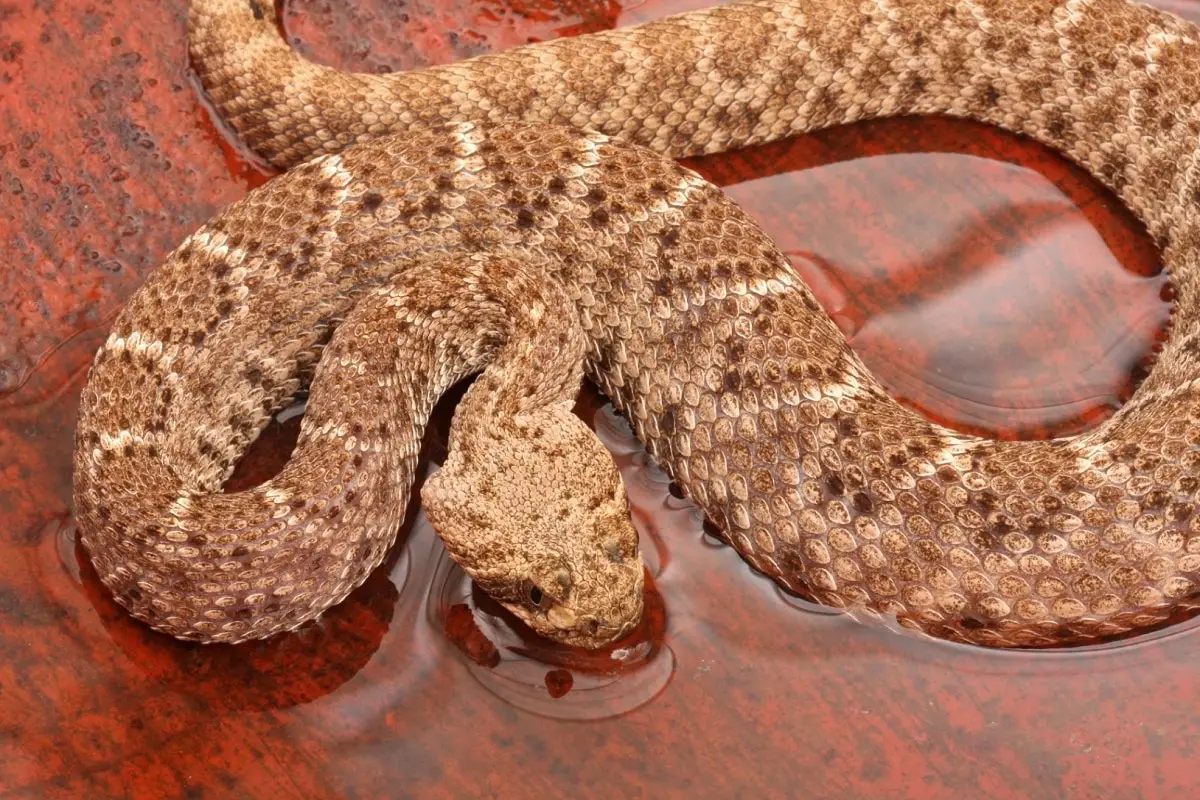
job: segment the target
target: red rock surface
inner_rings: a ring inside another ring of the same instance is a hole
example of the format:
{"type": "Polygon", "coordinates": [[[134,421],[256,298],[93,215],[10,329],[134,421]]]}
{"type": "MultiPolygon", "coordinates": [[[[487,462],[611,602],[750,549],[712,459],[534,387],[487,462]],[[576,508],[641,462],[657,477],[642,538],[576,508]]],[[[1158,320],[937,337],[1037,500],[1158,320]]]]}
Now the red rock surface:
{"type": "MultiPolygon", "coordinates": [[[[184,1],[0,0],[0,490],[0,795],[7,797],[529,797],[630,795],[978,798],[1132,798],[1200,796],[1200,681],[1195,676],[1200,634],[1190,622],[1104,650],[995,654],[917,640],[787,600],[713,539],[603,412],[597,424],[625,472],[652,577],[644,628],[615,652],[588,656],[532,641],[447,566],[427,525],[415,511],[389,562],[344,604],[299,634],[240,648],[198,647],[169,640],[131,621],[106,595],[73,538],[69,509],[71,448],[76,404],[88,361],[115,310],[164,254],[211,215],[264,179],[216,134],[185,71],[184,1]]],[[[1145,235],[1095,183],[1042,148],[977,126],[930,120],[864,124],[694,164],[767,225],[892,392],[929,415],[965,430],[1024,437],[1064,434],[1096,423],[1127,397],[1167,324],[1169,290],[1145,235]]],[[[440,62],[522,42],[630,23],[704,3],[655,0],[625,11],[613,4],[447,0],[295,0],[284,16],[289,37],[307,55],[342,67],[377,71],[440,62]]],[[[236,487],[263,478],[287,455],[295,419],[270,429],[238,474],[236,487]]],[[[1200,20],[1200,6],[1176,0],[1175,9],[1200,20]]],[[[434,431],[427,450],[436,462],[444,434],[434,431]]],[[[597,406],[589,395],[579,411],[590,420],[597,406]]]]}

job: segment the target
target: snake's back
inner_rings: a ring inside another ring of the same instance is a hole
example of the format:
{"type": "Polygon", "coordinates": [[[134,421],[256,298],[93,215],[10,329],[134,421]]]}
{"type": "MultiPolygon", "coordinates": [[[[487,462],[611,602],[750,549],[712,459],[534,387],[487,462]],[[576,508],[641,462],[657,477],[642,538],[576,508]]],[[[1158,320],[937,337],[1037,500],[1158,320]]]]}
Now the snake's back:
{"type": "MultiPolygon", "coordinates": [[[[165,586],[188,570],[164,565],[165,529],[219,531],[230,576],[248,568],[255,555],[235,532],[237,516],[215,519],[200,511],[270,412],[306,381],[326,337],[367,289],[433,254],[495,252],[537,264],[567,291],[588,337],[587,371],[632,422],[641,440],[747,561],[782,585],[836,606],[869,608],[935,636],[990,645],[1035,645],[1108,636],[1162,621],[1192,596],[1200,563],[1200,396],[1200,311],[1196,287],[1200,54],[1196,28],[1169,15],[1124,0],[1005,2],[753,0],[602,34],[539,44],[443,67],[390,76],[348,75],[305,62],[285,47],[262,0],[195,0],[191,15],[192,57],[216,108],[251,147],[281,168],[320,154],[233,207],[182,246],[132,300],[93,369],[82,407],[75,488],[84,540],[119,599],[137,607],[117,564],[151,570],[165,586]],[[851,121],[900,114],[946,114],[991,123],[1053,146],[1115,190],[1161,244],[1177,293],[1172,331],[1154,369],[1124,408],[1092,432],[1048,442],[996,442],[957,434],[904,410],[880,387],[766,235],[718,191],[665,157],[714,152],[851,121]],[[193,498],[182,508],[175,500],[180,486],[193,498]]],[[[237,593],[215,588],[159,599],[167,610],[237,593]]],[[[287,498],[258,497],[266,521],[287,498]]],[[[321,493],[314,476],[302,476],[291,491],[321,493]]],[[[420,439],[415,424],[401,431],[405,453],[420,439]]],[[[287,570],[259,561],[255,579],[287,570]]],[[[210,635],[181,622],[194,639],[210,635]]]]}

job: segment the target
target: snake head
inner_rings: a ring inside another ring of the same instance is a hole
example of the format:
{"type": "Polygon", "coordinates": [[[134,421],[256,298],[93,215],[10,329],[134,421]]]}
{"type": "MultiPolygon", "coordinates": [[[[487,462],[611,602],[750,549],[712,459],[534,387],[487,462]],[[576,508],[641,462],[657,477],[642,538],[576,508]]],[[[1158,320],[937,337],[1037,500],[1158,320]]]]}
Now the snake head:
{"type": "Polygon", "coordinates": [[[441,470],[427,480],[422,491],[423,509],[451,555],[482,589],[542,636],[567,645],[598,650],[628,634],[640,620],[643,608],[644,573],[636,529],[632,526],[625,489],[612,458],[593,432],[563,405],[472,429],[465,425],[452,434],[452,448],[441,470]]]}

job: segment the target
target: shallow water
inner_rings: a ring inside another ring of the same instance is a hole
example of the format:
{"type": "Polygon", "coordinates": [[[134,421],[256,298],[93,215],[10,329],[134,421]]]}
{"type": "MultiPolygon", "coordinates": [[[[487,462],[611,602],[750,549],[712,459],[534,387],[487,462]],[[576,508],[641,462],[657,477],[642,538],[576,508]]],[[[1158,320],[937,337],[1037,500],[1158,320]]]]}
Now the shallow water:
{"type": "MultiPolygon", "coordinates": [[[[918,639],[785,596],[711,536],[600,397],[587,392],[577,408],[614,454],[630,492],[648,568],[646,621],[629,639],[597,655],[568,650],[534,639],[454,568],[416,508],[389,559],[348,601],[296,634],[237,648],[188,645],[151,632],[112,603],[74,539],[68,503],[74,415],[87,364],[118,304],[169,249],[216,210],[264,179],[209,127],[183,71],[182,0],[134,14],[111,5],[64,0],[0,13],[0,80],[9,93],[0,122],[0,240],[8,316],[0,328],[0,506],[0,796],[252,797],[661,795],[855,797],[1156,797],[1196,795],[1200,636],[1191,620],[1146,636],[1083,651],[997,653],[918,639]]],[[[930,120],[860,125],[728,156],[689,162],[741,202],[786,250],[855,346],[896,397],[961,430],[1011,437],[1061,435],[1095,424],[1127,398],[1166,328],[1170,296],[1145,233],[1093,182],[1041,148],[978,126],[930,120]]],[[[284,21],[306,51],[328,63],[379,70],[470,55],[483,47],[631,22],[685,7],[652,1],[634,8],[473,5],[297,2],[284,21]]],[[[299,427],[294,410],[264,432],[228,489],[259,482],[280,467],[299,427]]],[[[449,397],[425,443],[427,471],[443,457],[449,397]]]]}

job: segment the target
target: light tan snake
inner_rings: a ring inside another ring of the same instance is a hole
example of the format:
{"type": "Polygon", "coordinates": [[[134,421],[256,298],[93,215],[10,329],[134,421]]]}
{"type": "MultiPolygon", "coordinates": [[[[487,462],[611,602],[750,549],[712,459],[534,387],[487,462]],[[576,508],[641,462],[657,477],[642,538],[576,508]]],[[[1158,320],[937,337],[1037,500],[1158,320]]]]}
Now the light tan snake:
{"type": "Polygon", "coordinates": [[[937,637],[1002,647],[1088,641],[1160,622],[1191,599],[1200,563],[1200,388],[1200,214],[1200,32],[1168,14],[1122,0],[749,0],[606,33],[536,44],[443,67],[387,76],[350,75],[304,61],[286,47],[263,0],[193,0],[190,23],[192,60],[217,110],[252,149],[287,172],[226,210],[181,245],[132,298],[97,355],[82,399],[75,462],[75,497],[82,540],[106,586],[137,618],[183,639],[236,642],[296,627],[344,598],[385,556],[407,504],[420,439],[434,401],[451,383],[484,370],[456,415],[448,463],[422,490],[428,514],[453,555],[482,586],[541,633],[595,648],[625,634],[641,614],[642,570],[619,479],[607,454],[569,410],[583,370],[628,417],[649,451],[749,563],[784,586],[835,606],[865,608],[937,637]],[[716,152],[846,122],[899,114],[949,114],[993,124],[1053,146],[1116,191],[1161,246],[1177,292],[1172,332],[1151,373],[1114,417],[1085,434],[1055,441],[999,442],[961,435],[921,419],[888,397],[766,235],[718,190],[667,157],[716,152]],[[251,491],[221,495],[219,487],[273,412],[311,381],[312,392],[298,447],[282,475],[251,491]]]}

